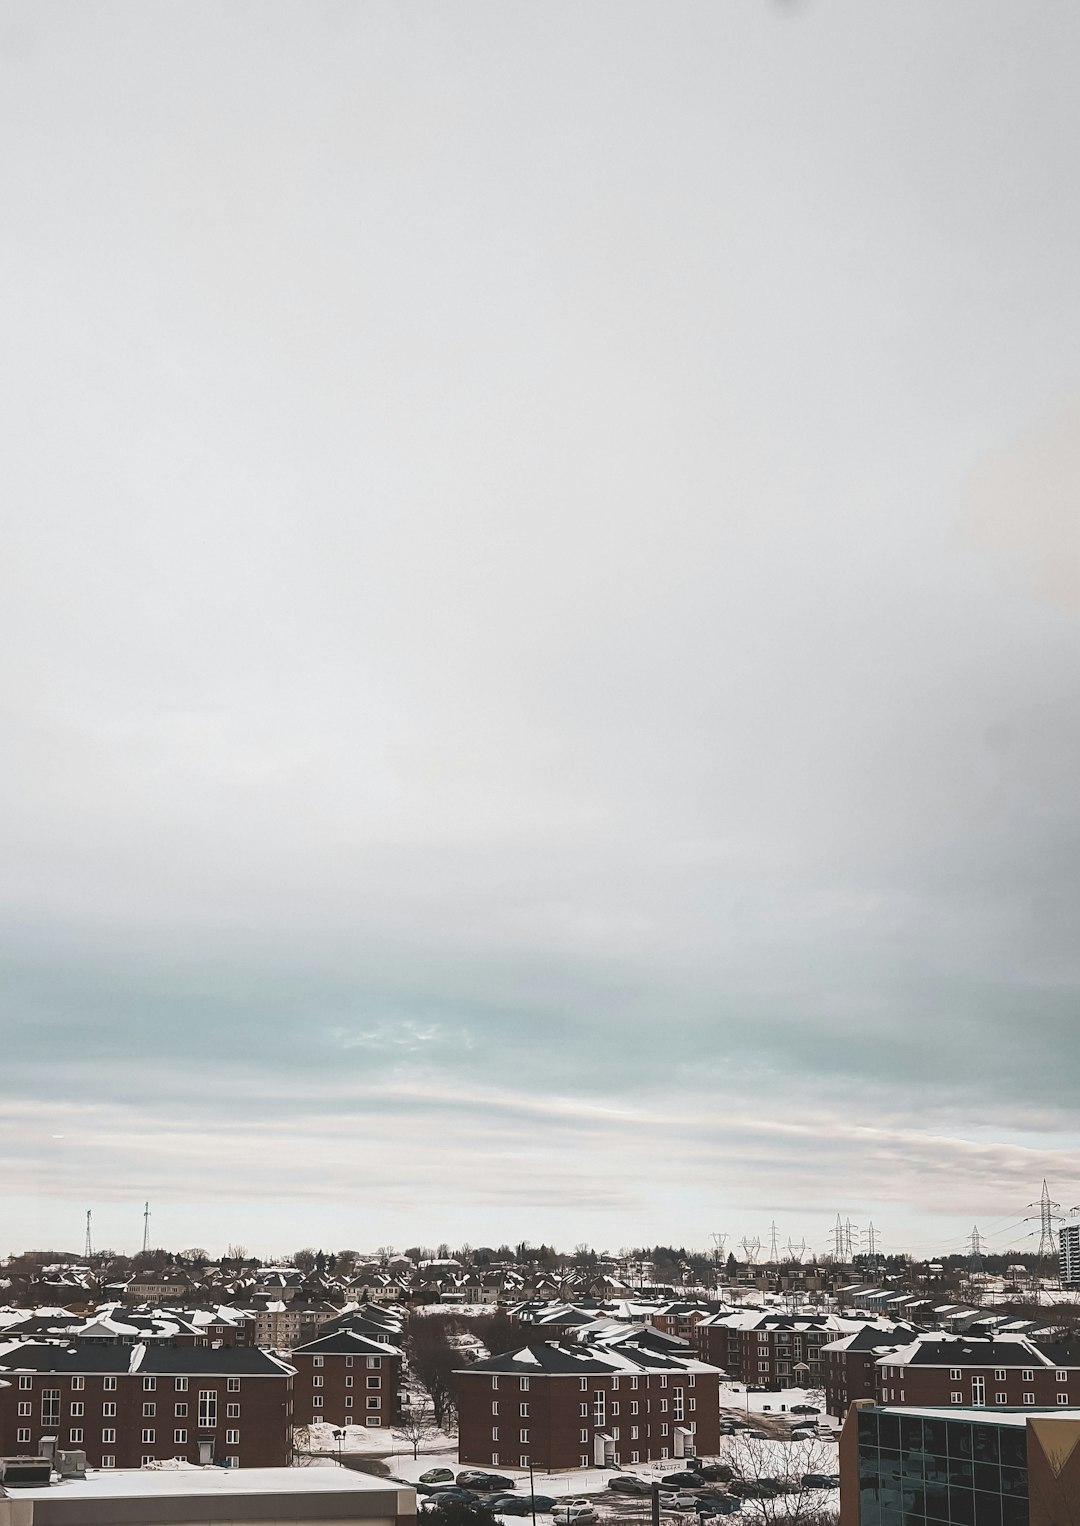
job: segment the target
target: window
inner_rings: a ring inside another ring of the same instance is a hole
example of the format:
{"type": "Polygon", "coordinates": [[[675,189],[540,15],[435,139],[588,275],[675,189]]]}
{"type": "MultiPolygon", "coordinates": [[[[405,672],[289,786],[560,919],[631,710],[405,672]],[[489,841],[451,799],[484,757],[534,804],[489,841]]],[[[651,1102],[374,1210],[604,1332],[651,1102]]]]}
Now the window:
{"type": "Polygon", "coordinates": [[[499,1412],[499,1405],[498,1401],[492,1401],[491,1408],[492,1416],[497,1416],[499,1412]]]}
{"type": "Polygon", "coordinates": [[[636,1416],[639,1412],[639,1401],[635,1400],[630,1402],[630,1413],[636,1416]]]}
{"type": "Polygon", "coordinates": [[[985,1402],[985,1379],[981,1376],[974,1376],[971,1380],[972,1404],[978,1406],[982,1406],[985,1402]]]}
{"type": "Polygon", "coordinates": [[[115,1444],[116,1440],[116,1432],[115,1428],[104,1428],[102,1432],[102,1444],[115,1444]]]}
{"type": "Polygon", "coordinates": [[[519,1412],[521,1417],[528,1417],[529,1413],[529,1407],[528,1403],[522,1403],[519,1407],[519,1412]]]}
{"type": "Polygon", "coordinates": [[[660,1432],[661,1436],[668,1436],[668,1428],[667,1424],[662,1424],[660,1427],[660,1432]]]}
{"type": "Polygon", "coordinates": [[[687,1378],[687,1384],[690,1388],[695,1386],[695,1374],[689,1374],[687,1378]]]}
{"type": "Polygon", "coordinates": [[[31,1438],[31,1432],[30,1428],[21,1428],[17,1430],[16,1437],[17,1442],[22,1443],[29,1443],[31,1438]]]}
{"type": "Polygon", "coordinates": [[[1033,1369],[1023,1369],[1021,1375],[1023,1381],[1033,1381],[1034,1375],[1033,1369]]]}
{"type": "Polygon", "coordinates": [[[239,1377],[229,1377],[227,1380],[227,1388],[229,1392],[239,1392],[241,1384],[239,1377]]]}
{"type": "Polygon", "coordinates": [[[32,1389],[32,1377],[23,1375],[19,1379],[19,1388],[24,1391],[32,1389]]]}
{"type": "Polygon", "coordinates": [[[521,1444],[527,1444],[529,1440],[529,1431],[526,1429],[522,1429],[519,1434],[521,1444]]]}
{"type": "Polygon", "coordinates": [[[962,1404],[963,1400],[963,1396],[962,1392],[953,1391],[950,1395],[950,1402],[953,1404],[962,1404]]]}
{"type": "Polygon", "coordinates": [[[71,1380],[71,1387],[73,1391],[85,1390],[85,1376],[73,1376],[71,1380]]]}
{"type": "Polygon", "coordinates": [[[639,1439],[639,1428],[633,1425],[630,1429],[630,1439],[635,1440],[639,1439]]]}
{"type": "MultiPolygon", "coordinates": [[[[189,1382],[188,1377],[177,1377],[174,1382],[174,1387],[177,1392],[188,1392],[189,1382]]],[[[115,1387],[115,1381],[114,1379],[111,1386],[115,1387]]]]}
{"type": "Polygon", "coordinates": [[[345,1366],[347,1369],[353,1367],[354,1363],[354,1358],[351,1356],[346,1356],[345,1361],[345,1366]]]}
{"type": "Polygon", "coordinates": [[[767,1373],[769,1370],[769,1364],[766,1360],[766,1362],[759,1362],[759,1372],[767,1373]]]}
{"type": "Polygon", "coordinates": [[[1022,1399],[1023,1405],[1034,1405],[1035,1401],[1035,1396],[1034,1392],[1024,1392],[1022,1399]]]}
{"type": "Polygon", "coordinates": [[[72,1428],[69,1433],[69,1440],[72,1445],[81,1444],[83,1440],[83,1428],[72,1428]]]}
{"type": "Polygon", "coordinates": [[[346,1396],[345,1401],[345,1405],[346,1409],[351,1409],[353,1402],[352,1396],[346,1396]]]}
{"type": "Polygon", "coordinates": [[[1004,1369],[994,1369],[994,1379],[999,1382],[1007,1380],[1007,1371],[1004,1369]]]}
{"type": "Polygon", "coordinates": [[[152,1376],[145,1376],[143,1379],[143,1391],[152,1391],[156,1390],[156,1377],[152,1376]]]}
{"type": "Polygon", "coordinates": [[[217,1417],[217,1395],[215,1390],[204,1390],[199,1392],[198,1409],[198,1423],[200,1429],[216,1427],[217,1417]]]}
{"type": "Polygon", "coordinates": [[[177,1418],[186,1418],[188,1413],[188,1406],[186,1402],[180,1402],[175,1405],[175,1414],[177,1418]]]}
{"type": "Polygon", "coordinates": [[[588,1418],[589,1412],[589,1406],[587,1402],[579,1405],[579,1413],[581,1418],[588,1418]]]}
{"type": "Polygon", "coordinates": [[[186,1444],[187,1440],[187,1433],[186,1429],[176,1429],[174,1432],[174,1444],[181,1445],[186,1444]]]}
{"type": "Polygon", "coordinates": [[[997,1392],[995,1395],[995,1404],[1000,1405],[1006,1405],[1008,1401],[1007,1393],[1003,1392],[997,1392]]]}
{"type": "Polygon", "coordinates": [[[492,1428],[491,1437],[492,1441],[499,1441],[499,1431],[497,1427],[492,1428]]]}
{"type": "Polygon", "coordinates": [[[631,1463],[638,1463],[640,1459],[639,1452],[635,1450],[631,1452],[631,1463]]]}
{"type": "Polygon", "coordinates": [[[668,1410],[668,1403],[667,1399],[663,1399],[659,1401],[660,1412],[665,1414],[668,1410]]]}
{"type": "Polygon", "coordinates": [[[152,1402],[148,1403],[144,1403],[142,1407],[143,1418],[153,1418],[156,1413],[156,1404],[152,1402]]]}
{"type": "Polygon", "coordinates": [[[638,1388],[639,1380],[637,1376],[632,1376],[630,1382],[630,1386],[632,1390],[636,1390],[638,1388]]]}
{"type": "Polygon", "coordinates": [[[366,1359],[366,1365],[368,1369],[379,1369],[381,1366],[381,1357],[377,1356],[371,1356],[366,1359]]]}
{"type": "Polygon", "coordinates": [[[1067,1370],[1056,1370],[1055,1375],[1056,1382],[1066,1382],[1068,1379],[1068,1374],[1067,1370]]]}
{"type": "Polygon", "coordinates": [[[84,1403],[81,1401],[73,1401],[70,1406],[70,1416],[73,1418],[81,1418],[84,1414],[84,1403]]]}
{"type": "Polygon", "coordinates": [[[315,1355],[312,1360],[313,1368],[320,1369],[324,1367],[324,1357],[320,1355],[315,1355]]]}
{"type": "Polygon", "coordinates": [[[528,1454],[522,1454],[519,1459],[519,1466],[522,1468],[528,1468],[530,1464],[530,1458],[528,1454]]]}
{"type": "Polygon", "coordinates": [[[954,1381],[961,1380],[963,1375],[961,1368],[952,1368],[950,1371],[950,1378],[954,1381]]]}
{"type": "Polygon", "coordinates": [[[377,1396],[369,1396],[367,1399],[367,1407],[369,1410],[378,1409],[380,1406],[380,1398],[377,1396]]]}
{"type": "Polygon", "coordinates": [[[582,1454],[580,1457],[580,1466],[583,1468],[588,1467],[589,1461],[587,1454],[582,1454]]]}
{"type": "Polygon", "coordinates": [[[381,1385],[381,1378],[378,1376],[369,1376],[366,1380],[366,1385],[368,1389],[378,1389],[381,1385]]]}
{"type": "Polygon", "coordinates": [[[240,1434],[238,1429],[226,1429],[226,1445],[239,1445],[240,1439],[240,1434]]]}
{"type": "Polygon", "coordinates": [[[226,1418],[231,1418],[235,1419],[240,1417],[240,1404],[236,1402],[229,1402],[226,1407],[226,1418]]]}
{"type": "Polygon", "coordinates": [[[30,1418],[32,1414],[32,1401],[20,1401],[18,1405],[18,1416],[30,1418]]]}
{"type": "Polygon", "coordinates": [[[1069,1401],[1068,1393],[1059,1393],[1056,1395],[1057,1405],[1068,1405],[1069,1401]]]}
{"type": "Polygon", "coordinates": [[[521,1391],[527,1391],[530,1385],[530,1381],[529,1377],[525,1376],[519,1379],[519,1387],[521,1391]]]}
{"type": "Polygon", "coordinates": [[[493,1376],[491,1380],[491,1385],[493,1390],[497,1390],[498,1386],[498,1376],[493,1376]]]}
{"type": "Polygon", "coordinates": [[[43,1426],[58,1426],[60,1417],[60,1389],[47,1389],[42,1391],[41,1400],[41,1422],[43,1426]]]}
{"type": "Polygon", "coordinates": [[[659,1387],[662,1389],[666,1389],[668,1385],[668,1382],[666,1374],[661,1374],[659,1380],[659,1387]]]}
{"type": "Polygon", "coordinates": [[[588,1379],[583,1377],[579,1381],[579,1386],[581,1391],[586,1392],[588,1391],[588,1379]]]}
{"type": "Polygon", "coordinates": [[[107,1401],[102,1404],[102,1417],[115,1417],[117,1410],[115,1401],[107,1401]]]}
{"type": "Polygon", "coordinates": [[[613,1375],[611,1381],[611,1388],[613,1392],[619,1389],[620,1384],[618,1375],[613,1375]]]}
{"type": "Polygon", "coordinates": [[[348,1389],[353,1387],[353,1378],[350,1374],[345,1377],[345,1387],[348,1389]]]}
{"type": "Polygon", "coordinates": [[[142,1432],[142,1440],[143,1444],[153,1444],[155,1441],[155,1433],[154,1429],[150,1429],[144,1428],[142,1432]]]}
{"type": "Polygon", "coordinates": [[[312,1378],[312,1388],[319,1389],[323,1387],[324,1380],[321,1374],[312,1378]]]}
{"type": "Polygon", "coordinates": [[[111,1468],[115,1466],[115,1459],[114,1455],[103,1455],[101,1459],[101,1464],[102,1468],[111,1468]]]}
{"type": "Polygon", "coordinates": [[[619,1402],[613,1402],[610,1407],[610,1412],[613,1418],[619,1416],[620,1408],[619,1402]]]}
{"type": "Polygon", "coordinates": [[[239,1456],[235,1455],[230,1455],[226,1457],[226,1466],[231,1469],[239,1468],[240,1463],[239,1456]]]}
{"type": "Polygon", "coordinates": [[[141,1459],[141,1466],[145,1467],[155,1462],[156,1460],[153,1454],[144,1454],[141,1459]]]}
{"type": "Polygon", "coordinates": [[[368,1416],[365,1423],[369,1426],[382,1426],[381,1416],[368,1416]]]}
{"type": "Polygon", "coordinates": [[[581,1443],[587,1443],[589,1439],[589,1432],[586,1430],[581,1430],[579,1434],[579,1439],[581,1443]]]}

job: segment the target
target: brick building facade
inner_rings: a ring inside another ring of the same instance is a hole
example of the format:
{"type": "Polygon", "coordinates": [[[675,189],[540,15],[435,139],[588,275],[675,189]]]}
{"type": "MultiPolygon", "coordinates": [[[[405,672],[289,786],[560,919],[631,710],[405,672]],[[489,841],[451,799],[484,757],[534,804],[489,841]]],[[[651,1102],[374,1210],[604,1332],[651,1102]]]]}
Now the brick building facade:
{"type": "Polygon", "coordinates": [[[257,1348],[229,1347],[218,1348],[28,1341],[0,1346],[0,1406],[0,1456],[37,1451],[42,1437],[55,1437],[60,1450],[84,1450],[89,1465],[96,1468],[139,1468],[149,1462],[177,1457],[193,1463],[216,1462],[232,1467],[277,1467],[289,1464],[292,1448],[293,1368],[257,1348]]]}
{"type": "Polygon", "coordinates": [[[477,1362],[457,1373],[460,1462],[482,1467],[533,1467],[548,1471],[600,1464],[621,1467],[656,1459],[715,1454],[719,1445],[719,1384],[722,1373],[692,1356],[674,1357],[623,1345],[617,1350],[550,1341],[477,1362]]]}
{"type": "Polygon", "coordinates": [[[907,1344],[879,1357],[875,1363],[879,1402],[907,1406],[1034,1408],[1080,1406],[1080,1370],[1075,1357],[1052,1345],[1022,1336],[1002,1335],[994,1337],[949,1336],[923,1333],[907,1344]]]}
{"type": "Polygon", "coordinates": [[[307,1426],[318,1420],[338,1426],[352,1424],[370,1427],[390,1426],[398,1422],[402,1359],[401,1349],[345,1329],[317,1339],[292,1351],[291,1361],[296,1370],[294,1410],[295,1424],[307,1426]]]}

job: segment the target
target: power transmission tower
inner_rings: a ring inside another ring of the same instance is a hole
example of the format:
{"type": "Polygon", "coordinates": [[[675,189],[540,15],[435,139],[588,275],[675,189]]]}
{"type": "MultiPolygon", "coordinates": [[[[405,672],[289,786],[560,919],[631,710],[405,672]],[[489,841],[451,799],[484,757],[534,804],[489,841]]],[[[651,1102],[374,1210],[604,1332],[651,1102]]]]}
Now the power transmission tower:
{"type": "Polygon", "coordinates": [[[787,1245],[788,1256],[794,1261],[800,1263],[807,1248],[804,1237],[798,1246],[789,1238],[787,1245]]]}
{"type": "Polygon", "coordinates": [[[770,1229],[769,1263],[776,1265],[779,1260],[779,1253],[778,1230],[776,1223],[772,1221],[770,1229]]]}
{"type": "Polygon", "coordinates": [[[1038,1218],[1040,1239],[1036,1258],[1037,1262],[1036,1285],[1046,1276],[1046,1260],[1054,1255],[1055,1250],[1054,1237],[1054,1220],[1061,1220],[1061,1215],[1054,1211],[1060,1208],[1060,1204],[1051,1199],[1046,1181],[1044,1178],[1040,1199],[1026,1206],[1039,1209],[1038,1215],[1027,1215],[1029,1221],[1038,1218]]]}
{"type": "Polygon", "coordinates": [[[982,1237],[977,1225],[974,1225],[969,1240],[969,1269],[974,1271],[983,1269],[982,1254],[983,1248],[982,1237]]]}
{"type": "Polygon", "coordinates": [[[150,1215],[149,1204],[147,1200],[144,1205],[144,1211],[143,1215],[144,1225],[142,1249],[144,1254],[149,1251],[150,1215]]]}
{"type": "Polygon", "coordinates": [[[713,1243],[714,1285],[718,1290],[720,1285],[721,1265],[728,1236],[723,1232],[713,1232],[710,1237],[713,1243]]]}
{"type": "Polygon", "coordinates": [[[88,1209],[86,1212],[86,1222],[84,1255],[85,1259],[89,1262],[92,1256],[92,1236],[91,1229],[92,1211],[88,1209]]]}
{"type": "Polygon", "coordinates": [[[846,1256],[846,1261],[851,1264],[854,1259],[854,1240],[858,1233],[858,1227],[853,1225],[851,1220],[847,1219],[844,1226],[844,1232],[846,1256]]]}
{"type": "Polygon", "coordinates": [[[870,1267],[874,1269],[878,1268],[879,1258],[879,1248],[880,1234],[871,1220],[868,1225],[868,1229],[864,1233],[867,1244],[870,1267]]]}
{"type": "Polygon", "coordinates": [[[837,1263],[842,1263],[844,1258],[844,1228],[840,1214],[838,1214],[835,1228],[832,1232],[834,1243],[834,1256],[837,1263]]]}

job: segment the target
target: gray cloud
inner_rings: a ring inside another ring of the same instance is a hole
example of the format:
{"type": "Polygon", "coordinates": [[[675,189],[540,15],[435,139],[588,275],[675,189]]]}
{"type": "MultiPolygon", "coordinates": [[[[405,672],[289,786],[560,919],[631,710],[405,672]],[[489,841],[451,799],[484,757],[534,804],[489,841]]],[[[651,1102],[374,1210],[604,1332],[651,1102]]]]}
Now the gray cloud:
{"type": "Polygon", "coordinates": [[[438,1235],[694,1239],[796,1200],[827,1220],[842,1204],[888,1217],[891,1237],[948,1235],[976,1210],[1006,1226],[1045,1175],[1075,1179],[1080,624],[1071,590],[1076,383],[1076,14],[1058,7],[1021,20],[1003,3],[711,7],[695,1],[664,17],[645,3],[498,13],[489,7],[96,6],[71,12],[11,5],[0,51],[0,125],[19,150],[2,169],[4,271],[20,298],[4,314],[7,536],[0,572],[0,1021],[11,1106],[3,1150],[40,1209],[15,1194],[3,1206],[12,1240],[66,1238],[85,1203],[160,1197],[181,1241],[235,1238],[228,1201],[258,1203],[246,1240],[329,1239],[335,1203],[361,1204],[372,1241],[438,1235]],[[84,1117],[88,1152],[52,1139],[84,1117]]]}

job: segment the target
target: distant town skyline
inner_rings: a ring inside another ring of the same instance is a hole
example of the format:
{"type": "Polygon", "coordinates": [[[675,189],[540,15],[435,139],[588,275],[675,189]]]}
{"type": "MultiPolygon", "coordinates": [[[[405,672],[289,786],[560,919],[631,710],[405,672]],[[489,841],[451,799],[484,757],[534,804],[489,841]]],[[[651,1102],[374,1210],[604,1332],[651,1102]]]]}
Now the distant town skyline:
{"type": "Polygon", "coordinates": [[[400,1243],[421,1223],[437,1239],[707,1243],[712,1230],[827,1240],[837,1214],[880,1228],[883,1249],[942,1250],[971,1231],[1018,1224],[1046,1178],[1064,1214],[1080,1199],[1077,1014],[1080,995],[1080,207],[1073,192],[1080,141],[1080,15],[1074,6],[916,0],[494,6],[477,0],[59,6],[10,0],[0,23],[4,272],[5,555],[0,560],[0,1149],[5,1246],[78,1245],[88,1206],[104,1243],[137,1248],[144,1199],[168,1244],[400,1243]]]}

